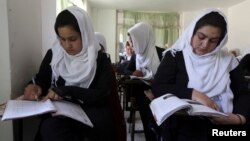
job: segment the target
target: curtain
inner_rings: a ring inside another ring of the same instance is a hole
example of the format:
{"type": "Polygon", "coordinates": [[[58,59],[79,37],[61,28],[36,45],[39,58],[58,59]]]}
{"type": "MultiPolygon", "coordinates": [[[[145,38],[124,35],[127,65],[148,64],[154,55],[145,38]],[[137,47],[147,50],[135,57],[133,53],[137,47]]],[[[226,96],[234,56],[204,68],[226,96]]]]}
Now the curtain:
{"type": "Polygon", "coordinates": [[[179,14],[177,13],[149,13],[143,12],[123,11],[117,11],[122,13],[119,14],[122,15],[122,20],[118,20],[118,29],[119,35],[122,34],[123,40],[124,41],[128,40],[127,39],[127,30],[135,24],[142,21],[148,22],[153,28],[153,30],[155,34],[156,43],[155,44],[160,47],[164,47],[165,48],[171,46],[177,39],[179,35],[179,28],[180,30],[179,21],[179,14]]]}
{"type": "Polygon", "coordinates": [[[74,6],[73,5],[77,6],[86,10],[84,7],[83,1],[85,0],[60,0],[60,4],[59,2],[60,6],[61,10],[62,10],[70,6],[74,6]]]}

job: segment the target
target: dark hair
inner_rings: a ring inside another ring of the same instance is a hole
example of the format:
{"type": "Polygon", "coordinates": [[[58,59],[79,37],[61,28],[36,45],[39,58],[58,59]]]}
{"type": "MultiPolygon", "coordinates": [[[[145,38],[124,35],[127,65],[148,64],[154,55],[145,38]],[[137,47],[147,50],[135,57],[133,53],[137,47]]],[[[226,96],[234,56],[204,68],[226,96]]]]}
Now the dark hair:
{"type": "Polygon", "coordinates": [[[126,41],[126,47],[129,46],[130,46],[129,41],[126,41]]]}
{"type": "Polygon", "coordinates": [[[77,20],[74,15],[67,10],[63,10],[65,11],[60,12],[57,17],[56,20],[54,27],[54,29],[57,35],[59,35],[58,33],[58,29],[59,27],[68,26],[72,26],[74,30],[80,33],[81,33],[79,27],[77,20]]]}
{"type": "Polygon", "coordinates": [[[104,52],[105,54],[105,49],[103,45],[100,43],[99,44],[101,48],[101,52],[104,52]]]}
{"type": "Polygon", "coordinates": [[[210,13],[209,13],[204,16],[197,22],[193,32],[193,36],[197,31],[197,30],[204,26],[209,25],[220,28],[221,30],[221,36],[218,43],[219,45],[220,43],[224,37],[227,31],[227,24],[223,16],[221,15],[217,12],[212,12],[210,13]]]}

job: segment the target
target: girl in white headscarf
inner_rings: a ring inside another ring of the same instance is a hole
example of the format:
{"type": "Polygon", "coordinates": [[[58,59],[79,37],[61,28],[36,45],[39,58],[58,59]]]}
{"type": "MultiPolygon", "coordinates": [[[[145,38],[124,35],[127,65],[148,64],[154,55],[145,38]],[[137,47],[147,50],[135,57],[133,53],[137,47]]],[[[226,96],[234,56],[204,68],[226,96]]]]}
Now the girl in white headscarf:
{"type": "Polygon", "coordinates": [[[106,140],[117,141],[117,133],[114,125],[112,109],[110,102],[111,98],[112,68],[110,60],[107,58],[106,54],[100,51],[100,47],[95,37],[90,17],[88,15],[85,11],[75,6],[72,6],[59,13],[56,19],[55,26],[55,31],[57,35],[57,39],[53,47],[47,53],[42,63],[38,73],[33,81],[35,84],[30,83],[25,89],[24,94],[25,99],[34,100],[45,99],[58,100],[64,99],[74,103],[80,104],[81,106],[87,114],[93,124],[93,128],[72,119],[64,117],[52,117],[49,115],[43,118],[38,132],[37,137],[44,141],[61,141],[65,140],[78,141],[83,140],[87,138],[92,141],[101,141],[106,140]]]}
{"type": "Polygon", "coordinates": [[[144,78],[149,80],[153,78],[156,72],[157,68],[160,63],[161,55],[159,57],[157,50],[158,48],[155,47],[155,39],[152,27],[148,23],[144,22],[141,22],[136,24],[128,30],[129,42],[131,45],[136,55],[136,71],[133,72],[133,75],[140,77],[144,77],[144,78]]]}
{"type": "MultiPolygon", "coordinates": [[[[144,22],[141,22],[136,24],[128,30],[128,34],[130,46],[133,48],[134,52],[125,70],[126,73],[134,76],[141,77],[144,79],[149,80],[153,80],[157,69],[161,59],[162,59],[162,52],[165,50],[163,49],[155,46],[155,39],[152,27],[148,23],[144,22]]],[[[133,92],[133,96],[135,97],[137,106],[139,110],[143,125],[146,141],[155,141],[157,136],[153,131],[152,129],[157,130],[158,130],[157,126],[154,120],[152,120],[153,116],[150,110],[149,105],[150,101],[146,95],[144,94],[144,90],[147,90],[151,88],[151,87],[145,84],[143,85],[138,85],[134,84],[136,88],[133,92]]]]}
{"type": "Polygon", "coordinates": [[[99,32],[95,32],[95,37],[96,35],[97,40],[102,48],[102,51],[107,53],[107,47],[106,40],[104,36],[104,35],[99,32]]]}
{"type": "Polygon", "coordinates": [[[245,83],[241,71],[238,66],[238,63],[235,57],[223,50],[227,41],[227,23],[225,16],[221,11],[214,9],[206,10],[191,23],[172,47],[164,52],[165,54],[164,58],[161,63],[155,76],[155,82],[153,86],[153,92],[157,97],[167,93],[172,93],[181,98],[192,99],[212,108],[229,114],[228,118],[211,118],[210,120],[198,117],[174,116],[172,117],[177,117],[168,119],[167,131],[166,136],[167,140],[176,140],[184,138],[187,140],[195,140],[200,141],[205,140],[212,134],[207,132],[211,123],[220,124],[245,124],[246,120],[249,116],[249,112],[250,106],[242,107],[249,100],[245,83]],[[170,128],[175,128],[177,132],[170,133],[170,128]]]}

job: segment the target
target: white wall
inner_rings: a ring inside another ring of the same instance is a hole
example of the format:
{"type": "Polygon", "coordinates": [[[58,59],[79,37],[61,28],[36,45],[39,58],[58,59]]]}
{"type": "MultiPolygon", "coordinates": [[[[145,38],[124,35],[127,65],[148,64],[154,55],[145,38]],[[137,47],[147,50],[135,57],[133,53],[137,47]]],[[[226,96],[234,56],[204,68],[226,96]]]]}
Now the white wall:
{"type": "Polygon", "coordinates": [[[19,1],[13,0],[8,0],[8,10],[9,22],[10,44],[11,71],[12,93],[12,97],[15,97],[23,93],[23,89],[26,84],[31,77],[37,71],[41,61],[42,53],[41,55],[42,47],[42,32],[41,7],[41,1],[27,0],[23,1],[23,0],[19,1]]]}
{"type": "Polygon", "coordinates": [[[57,5],[57,1],[53,0],[42,0],[41,3],[41,8],[42,20],[41,18],[42,24],[42,55],[43,57],[46,53],[48,49],[52,47],[54,40],[55,42],[56,35],[54,29],[54,25],[57,14],[57,8],[56,10],[57,5]]]}
{"type": "MultiPolygon", "coordinates": [[[[197,16],[205,9],[200,9],[202,10],[194,11],[190,11],[184,12],[180,14],[180,18],[181,28],[182,26],[181,30],[183,31],[196,17],[197,16]]],[[[226,8],[217,8],[220,9],[227,17],[228,15],[228,9],[226,8]]]]}
{"type": "MultiPolygon", "coordinates": [[[[42,21],[42,8],[41,1],[27,0],[15,1],[17,0],[8,0],[8,19],[9,25],[10,57],[11,79],[11,97],[14,98],[18,96],[23,94],[24,87],[31,78],[37,72],[41,62],[42,58],[42,24],[45,24],[42,21]]],[[[27,141],[31,141],[36,131],[36,127],[33,120],[24,119],[23,122],[21,121],[14,122],[14,137],[20,139],[23,135],[23,140],[27,141]],[[23,129],[21,124],[23,123],[23,129]]]]}
{"type": "Polygon", "coordinates": [[[199,13],[201,11],[187,11],[189,12],[184,12],[180,14],[180,21],[181,31],[183,31],[194,19],[199,13]]]}
{"type": "Polygon", "coordinates": [[[116,10],[110,9],[102,9],[92,8],[91,12],[92,22],[93,20],[94,29],[96,32],[100,32],[101,33],[105,36],[107,44],[107,51],[111,56],[111,61],[115,63],[116,42],[117,44],[116,37],[116,10]]]}
{"type": "Polygon", "coordinates": [[[84,9],[89,13],[89,15],[93,14],[91,12],[91,4],[87,1],[89,0],[83,0],[84,9]]]}
{"type": "Polygon", "coordinates": [[[250,11],[249,7],[250,3],[250,0],[246,0],[246,1],[229,8],[228,12],[229,14],[229,37],[228,47],[231,49],[239,48],[242,54],[246,47],[250,47],[250,20],[249,15],[250,11]]]}
{"type": "MultiPolygon", "coordinates": [[[[0,0],[0,20],[1,18],[0,27],[0,41],[1,45],[0,58],[0,64],[1,68],[0,71],[0,83],[1,81],[0,88],[0,103],[1,103],[6,100],[10,99],[11,94],[11,90],[10,71],[10,61],[9,46],[9,42],[8,23],[7,4],[7,0],[0,0]]],[[[12,122],[8,121],[9,122],[1,122],[0,120],[0,140],[3,141],[12,141],[13,139],[12,126],[12,122]]]]}

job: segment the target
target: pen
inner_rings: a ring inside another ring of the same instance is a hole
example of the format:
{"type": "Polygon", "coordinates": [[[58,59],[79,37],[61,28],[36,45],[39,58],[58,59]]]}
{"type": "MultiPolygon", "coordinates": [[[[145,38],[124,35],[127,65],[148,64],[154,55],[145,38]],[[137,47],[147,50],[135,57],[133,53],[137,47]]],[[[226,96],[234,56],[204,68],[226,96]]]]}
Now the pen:
{"type": "MultiPolygon", "coordinates": [[[[33,85],[37,86],[36,85],[35,78],[33,77],[32,76],[32,81],[33,85]]],[[[38,97],[39,96],[35,95],[35,98],[38,102],[38,97]]]]}
{"type": "Polygon", "coordinates": [[[32,82],[35,86],[36,84],[34,77],[32,77],[32,82]]]}

